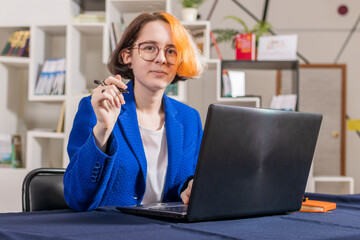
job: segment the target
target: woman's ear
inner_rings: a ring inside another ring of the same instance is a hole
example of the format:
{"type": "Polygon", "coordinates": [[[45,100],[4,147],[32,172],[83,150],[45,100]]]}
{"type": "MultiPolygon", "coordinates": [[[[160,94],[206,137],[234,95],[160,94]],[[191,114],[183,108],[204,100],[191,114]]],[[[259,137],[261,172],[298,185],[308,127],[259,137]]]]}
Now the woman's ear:
{"type": "Polygon", "coordinates": [[[131,51],[128,49],[126,49],[122,51],[121,54],[122,59],[124,64],[130,64],[131,62],[131,51]]]}

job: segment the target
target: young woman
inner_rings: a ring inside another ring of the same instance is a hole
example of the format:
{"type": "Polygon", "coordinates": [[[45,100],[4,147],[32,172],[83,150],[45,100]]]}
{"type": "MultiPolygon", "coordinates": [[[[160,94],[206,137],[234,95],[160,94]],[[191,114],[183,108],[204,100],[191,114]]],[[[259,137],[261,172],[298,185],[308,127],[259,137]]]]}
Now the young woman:
{"type": "Polygon", "coordinates": [[[165,95],[165,88],[171,83],[197,77],[203,72],[204,66],[200,53],[190,36],[176,18],[168,13],[142,13],[130,24],[109,61],[108,68],[113,75],[105,79],[94,91],[92,95],[81,100],[70,135],[68,146],[70,161],[64,177],[64,188],[65,198],[69,206],[78,210],[90,210],[102,206],[114,206],[183,200],[184,204],[188,202],[199,149],[203,131],[199,114],[196,110],[165,95]],[[122,79],[129,79],[128,84],[123,83],[122,79]],[[122,93],[124,88],[130,93],[122,93]]]}

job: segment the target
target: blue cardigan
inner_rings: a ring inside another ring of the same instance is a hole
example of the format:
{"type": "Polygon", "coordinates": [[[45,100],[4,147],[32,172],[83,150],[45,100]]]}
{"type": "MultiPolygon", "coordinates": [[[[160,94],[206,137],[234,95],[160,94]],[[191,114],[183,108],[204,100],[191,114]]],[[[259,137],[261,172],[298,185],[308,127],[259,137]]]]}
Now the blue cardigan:
{"type": "MultiPolygon", "coordinates": [[[[91,104],[91,96],[83,98],[80,102],[78,111],[75,117],[67,148],[70,160],[64,176],[64,193],[67,204],[74,209],[82,211],[94,209],[100,206],[115,206],[140,204],[144,195],[146,182],[147,163],[138,125],[133,89],[131,81],[127,89],[130,93],[124,95],[126,103],[122,108],[116,123],[108,141],[106,153],[104,153],[96,146],[93,134],[93,128],[97,122],[95,114],[91,104]]],[[[165,115],[165,125],[168,148],[168,165],[163,198],[163,202],[174,201],[180,201],[180,191],[184,183],[194,174],[203,132],[199,114],[195,109],[168,97],[164,93],[163,100],[165,115]]]]}

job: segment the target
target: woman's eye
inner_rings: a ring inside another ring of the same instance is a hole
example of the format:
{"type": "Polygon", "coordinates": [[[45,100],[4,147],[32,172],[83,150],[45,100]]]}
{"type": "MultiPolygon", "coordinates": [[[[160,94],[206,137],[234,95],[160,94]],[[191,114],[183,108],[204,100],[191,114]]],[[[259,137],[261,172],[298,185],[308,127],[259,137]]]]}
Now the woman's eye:
{"type": "Polygon", "coordinates": [[[155,49],[155,47],[151,45],[146,45],[148,46],[144,46],[144,50],[149,51],[154,51],[155,49]]]}
{"type": "Polygon", "coordinates": [[[169,50],[168,48],[166,52],[169,54],[174,55],[178,54],[177,53],[176,50],[173,48],[169,48],[169,50]]]}

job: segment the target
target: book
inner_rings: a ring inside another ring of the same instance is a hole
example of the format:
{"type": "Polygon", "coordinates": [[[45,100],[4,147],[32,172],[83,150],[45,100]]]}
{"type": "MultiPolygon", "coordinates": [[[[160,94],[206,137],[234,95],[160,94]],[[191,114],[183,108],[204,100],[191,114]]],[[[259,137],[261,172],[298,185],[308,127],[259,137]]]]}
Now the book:
{"type": "Polygon", "coordinates": [[[13,135],[11,140],[12,142],[12,149],[11,160],[11,164],[13,168],[18,168],[22,167],[22,153],[21,136],[19,135],[13,135]]]}
{"type": "Polygon", "coordinates": [[[6,168],[11,167],[11,155],[12,151],[11,144],[11,140],[12,136],[9,134],[0,134],[0,168],[6,168]]]}
{"type": "Polygon", "coordinates": [[[171,96],[178,96],[178,83],[174,83],[176,84],[171,84],[166,87],[165,91],[166,95],[171,96]]]}
{"type": "Polygon", "coordinates": [[[94,23],[105,22],[105,17],[104,13],[100,13],[102,12],[98,13],[85,13],[77,15],[74,19],[74,23],[94,23]]]}
{"type": "Polygon", "coordinates": [[[56,132],[61,133],[59,132],[64,132],[64,126],[65,110],[65,100],[62,104],[61,112],[59,118],[58,125],[56,131],[56,132]]]}
{"type": "Polygon", "coordinates": [[[231,97],[231,86],[230,79],[228,73],[228,71],[224,69],[222,72],[222,96],[225,97],[231,97]]]}
{"type": "Polygon", "coordinates": [[[251,33],[246,33],[244,34],[237,34],[235,37],[235,38],[236,60],[255,60],[255,34],[251,33]]]}
{"type": "Polygon", "coordinates": [[[307,200],[303,202],[300,211],[311,212],[327,212],[331,210],[336,209],[336,203],[330,202],[321,201],[311,200],[305,199],[307,200]]]}
{"type": "Polygon", "coordinates": [[[17,40],[15,47],[12,53],[10,54],[13,56],[17,56],[21,45],[24,39],[25,37],[26,39],[26,32],[24,31],[18,31],[20,32],[19,37],[17,40]]]}
{"type": "Polygon", "coordinates": [[[11,56],[15,50],[17,45],[20,40],[22,35],[22,31],[16,31],[13,40],[12,38],[10,49],[7,51],[6,56],[11,56]]]}
{"type": "Polygon", "coordinates": [[[59,58],[57,59],[47,59],[44,64],[41,72],[37,81],[35,88],[35,95],[63,95],[65,86],[66,68],[66,62],[65,58],[59,58]]]}
{"type": "Polygon", "coordinates": [[[1,54],[2,55],[7,55],[7,54],[9,51],[11,47],[13,41],[14,41],[16,33],[17,34],[16,32],[12,32],[1,54]]]}
{"type": "Polygon", "coordinates": [[[116,41],[115,36],[115,32],[114,25],[112,24],[108,27],[110,27],[110,53],[112,53],[115,49],[117,44],[116,41]]]}
{"type": "Polygon", "coordinates": [[[28,57],[29,55],[29,44],[30,36],[30,32],[31,31],[28,30],[24,31],[24,35],[22,40],[20,44],[19,43],[19,48],[16,55],[19,56],[24,57],[28,57]]]}

